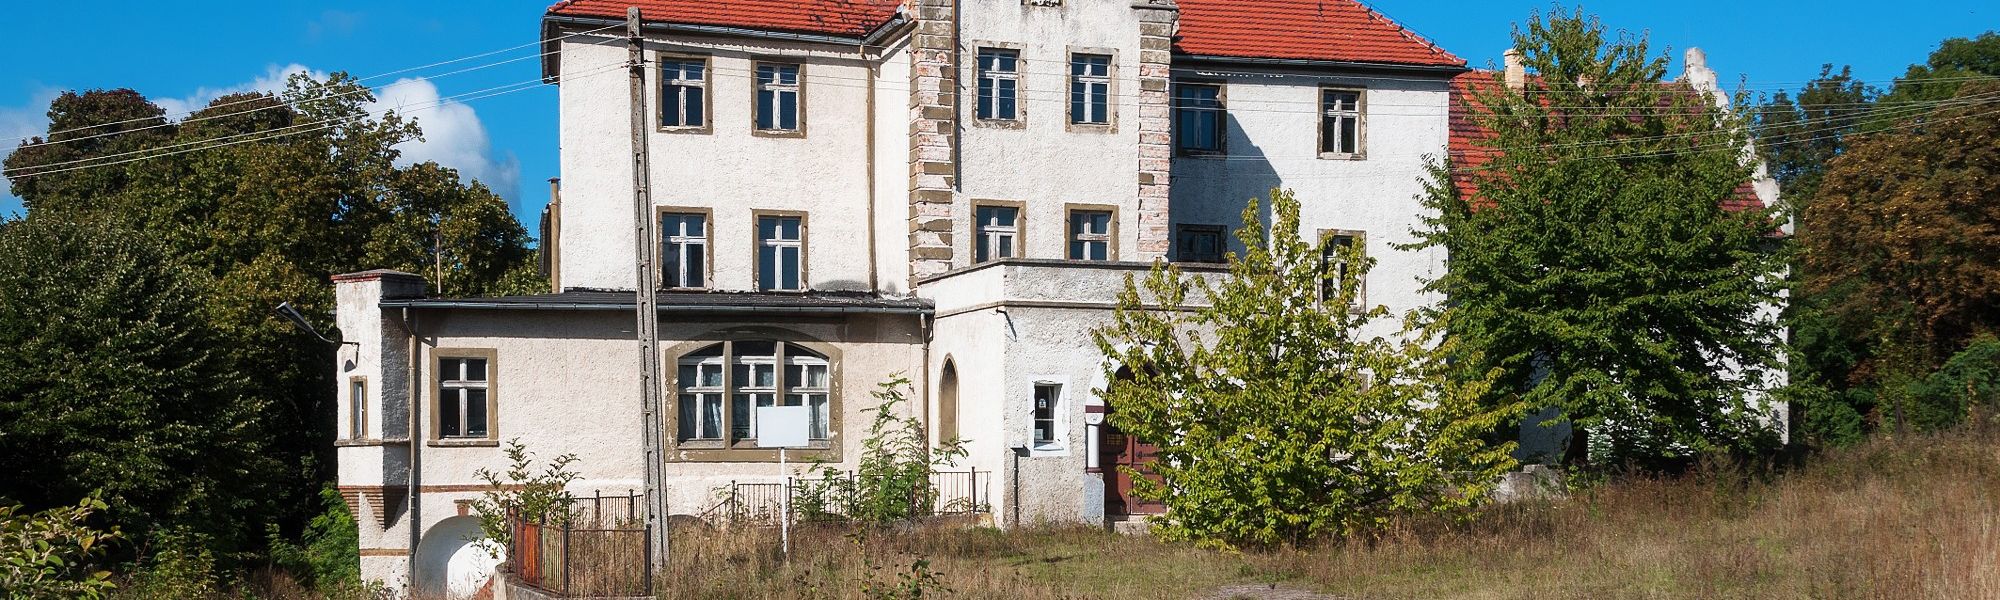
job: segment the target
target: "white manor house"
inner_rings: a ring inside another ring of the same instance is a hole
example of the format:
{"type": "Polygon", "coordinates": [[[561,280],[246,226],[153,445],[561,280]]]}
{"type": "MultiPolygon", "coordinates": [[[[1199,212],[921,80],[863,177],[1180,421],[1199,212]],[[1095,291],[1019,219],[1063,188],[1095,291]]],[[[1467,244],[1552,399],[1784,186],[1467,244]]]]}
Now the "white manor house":
{"type": "MultiPolygon", "coordinates": [[[[1358,245],[1379,263],[1365,281],[1365,301],[1401,312],[1440,301],[1419,288],[1445,266],[1442,251],[1399,251],[1419,225],[1427,159],[1453,150],[1452,99],[1471,72],[1463,60],[1352,0],[563,0],[542,16],[545,79],[560,88],[561,179],[544,217],[542,244],[554,294],[492,298],[434,298],[419,275],[380,270],[336,276],[339,331],[351,344],[339,353],[339,486],[357,517],[364,578],[436,592],[485,579],[468,504],[487,488],[474,470],[505,471],[504,441],[518,439],[542,458],[575,453],[578,496],[643,494],[651,465],[660,481],[656,509],[677,519],[716,517],[719,489],[782,481],[777,454],[752,440],[756,406],[808,406],[810,447],[790,452],[794,471],[815,459],[851,469],[880,383],[901,375],[913,381],[911,410],[933,438],[968,441],[955,498],[998,527],[1041,522],[1113,524],[1158,509],[1136,501],[1120,465],[1138,465],[1150,449],[1103,423],[1105,372],[1089,332],[1107,322],[1123,279],[1163,261],[1220,267],[1247,201],[1286,187],[1302,201],[1304,233],[1329,245],[1358,245]],[[637,318],[639,214],[654,221],[660,455],[649,458],[637,318]],[[632,86],[625,16],[635,4],[642,14],[644,88],[632,86]],[[637,180],[645,179],[651,207],[634,209],[637,180]],[[634,133],[634,88],[646,125],[634,133]]],[[[1391,335],[1399,324],[1383,321],[1371,334],[1391,335]]]]}

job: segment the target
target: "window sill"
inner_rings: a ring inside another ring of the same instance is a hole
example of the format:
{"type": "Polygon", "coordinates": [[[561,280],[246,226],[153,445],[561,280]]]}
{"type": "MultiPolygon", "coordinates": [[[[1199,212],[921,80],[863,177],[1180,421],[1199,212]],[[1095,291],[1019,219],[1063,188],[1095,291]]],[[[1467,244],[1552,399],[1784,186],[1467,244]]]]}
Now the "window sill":
{"type": "Polygon", "coordinates": [[[364,447],[397,446],[407,445],[410,441],[406,439],[375,439],[371,438],[355,439],[341,439],[334,442],[335,448],[350,447],[364,447]]]}
{"type": "Polygon", "coordinates": [[[1228,156],[1226,152],[1222,151],[1189,150],[1183,149],[1176,152],[1175,158],[1204,159],[1222,159],[1228,156]]]}
{"type": "Polygon", "coordinates": [[[1116,125],[1112,123],[1078,123],[1072,122],[1067,125],[1067,131],[1074,133],[1105,134],[1113,134],[1118,132],[1116,125]]]}
{"type": "Polygon", "coordinates": [[[802,139],[806,137],[804,130],[769,130],[753,129],[752,133],[754,137],[775,138],[795,138],[802,139]]]}
{"type": "Polygon", "coordinates": [[[668,134],[679,134],[706,135],[712,133],[712,128],[706,126],[694,127],[681,127],[664,126],[656,128],[657,132],[668,134]]]}
{"type": "Polygon", "coordinates": [[[980,118],[975,117],[972,121],[975,126],[986,128],[1012,130],[1023,130],[1027,127],[1024,119],[1002,119],[980,118]]]}
{"type": "Polygon", "coordinates": [[[434,447],[497,447],[500,445],[498,439],[435,439],[427,441],[427,446],[434,447]]]}
{"type": "Polygon", "coordinates": [[[1031,446],[1029,450],[1029,458],[1063,457],[1068,455],[1067,448],[1065,445],[1048,443],[1031,446]]]}
{"type": "Polygon", "coordinates": [[[1321,152],[1318,156],[1320,160],[1366,161],[1366,153],[1335,153],[1321,152]]]}

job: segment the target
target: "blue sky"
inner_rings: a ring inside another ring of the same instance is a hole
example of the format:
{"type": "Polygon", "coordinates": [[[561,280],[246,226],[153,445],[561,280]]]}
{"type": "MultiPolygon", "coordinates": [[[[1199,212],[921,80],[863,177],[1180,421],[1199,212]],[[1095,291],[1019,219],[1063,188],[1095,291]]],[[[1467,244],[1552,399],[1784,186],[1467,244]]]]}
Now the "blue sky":
{"type": "MultiPolygon", "coordinates": [[[[198,11],[181,2],[92,2],[88,16],[66,3],[34,2],[9,6],[9,33],[0,36],[0,55],[12,57],[0,75],[0,151],[10,152],[18,137],[46,131],[46,102],[62,89],[131,87],[175,110],[193,108],[222,93],[270,86],[289,70],[344,71],[364,77],[534,42],[545,1],[423,2],[374,0],[336,4],[206,1],[198,11]],[[108,17],[106,34],[85,34],[85,16],[108,17]]],[[[1611,27],[1648,33],[1657,49],[1702,47],[1727,87],[1740,80],[1756,91],[1796,88],[1824,63],[1852,64],[1859,76],[1872,82],[1886,81],[1922,59],[1944,38],[1972,36],[1994,27],[2000,8],[1983,2],[1906,0],[1892,6],[1851,0],[1789,1],[1691,0],[1669,3],[1626,1],[1586,4],[1611,27]]],[[[513,93],[444,104],[412,115],[427,127],[427,141],[404,149],[412,157],[436,160],[478,178],[507,198],[524,223],[532,224],[546,198],[545,180],[558,175],[556,94],[551,86],[530,86],[513,93]]],[[[1496,61],[1509,42],[1510,26],[1551,5],[1541,0],[1440,1],[1436,0],[1373,0],[1370,5],[1481,67],[1496,61]]],[[[434,106],[439,98],[535,80],[540,66],[531,58],[444,77],[447,71],[536,54],[530,46],[487,58],[366,81],[383,87],[387,105],[434,106]]],[[[20,210],[19,200],[0,192],[0,215],[20,210]]]]}

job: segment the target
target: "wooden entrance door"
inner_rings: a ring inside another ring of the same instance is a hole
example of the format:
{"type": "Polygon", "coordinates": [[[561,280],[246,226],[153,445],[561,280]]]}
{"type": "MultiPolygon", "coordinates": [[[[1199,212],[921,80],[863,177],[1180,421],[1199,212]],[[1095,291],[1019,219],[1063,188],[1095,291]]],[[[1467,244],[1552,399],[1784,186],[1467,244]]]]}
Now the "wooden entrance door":
{"type": "Polygon", "coordinates": [[[1152,472],[1151,465],[1156,459],[1157,448],[1125,433],[1106,422],[1100,429],[1100,463],[1105,479],[1105,509],[1108,516],[1115,517],[1165,513],[1165,505],[1141,499],[1134,495],[1132,476],[1126,469],[1130,468],[1138,471],[1141,476],[1159,483],[1159,477],[1152,472]]]}

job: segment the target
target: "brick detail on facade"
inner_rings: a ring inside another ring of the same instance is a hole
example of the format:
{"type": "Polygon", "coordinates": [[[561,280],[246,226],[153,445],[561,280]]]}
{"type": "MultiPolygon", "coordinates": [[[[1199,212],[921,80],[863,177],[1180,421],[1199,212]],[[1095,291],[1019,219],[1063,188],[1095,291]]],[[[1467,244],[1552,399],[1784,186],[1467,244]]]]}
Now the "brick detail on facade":
{"type": "Polygon", "coordinates": [[[1173,39],[1179,10],[1174,0],[1138,0],[1134,5],[1140,21],[1140,50],[1138,77],[1139,136],[1137,253],[1135,259],[1146,261],[1166,258],[1172,244],[1169,213],[1172,154],[1171,103],[1169,91],[1173,39]]]}
{"type": "Polygon", "coordinates": [[[916,25],[910,47],[912,66],[910,78],[910,125],[909,266],[911,280],[945,272],[953,266],[952,206],[957,184],[956,152],[957,136],[955,0],[909,0],[916,25]]]}

